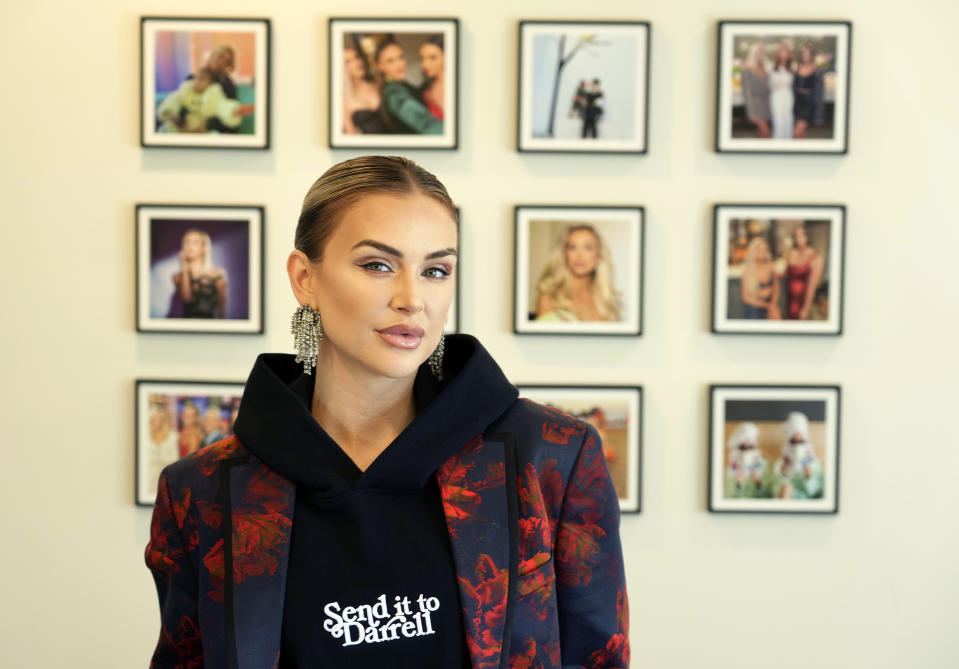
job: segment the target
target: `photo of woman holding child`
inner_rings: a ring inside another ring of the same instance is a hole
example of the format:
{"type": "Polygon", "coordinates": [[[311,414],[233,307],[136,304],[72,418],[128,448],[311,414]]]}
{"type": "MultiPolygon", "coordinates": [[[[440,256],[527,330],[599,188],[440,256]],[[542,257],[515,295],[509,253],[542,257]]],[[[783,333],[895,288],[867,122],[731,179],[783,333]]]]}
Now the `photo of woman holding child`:
{"type": "Polygon", "coordinates": [[[143,18],[142,22],[143,78],[142,141],[144,146],[188,146],[266,148],[268,141],[266,121],[268,107],[267,92],[269,24],[266,20],[164,19],[143,18]]]}
{"type": "Polygon", "coordinates": [[[331,91],[330,146],[456,148],[456,42],[459,24],[454,20],[375,20],[331,19],[331,91]]]}

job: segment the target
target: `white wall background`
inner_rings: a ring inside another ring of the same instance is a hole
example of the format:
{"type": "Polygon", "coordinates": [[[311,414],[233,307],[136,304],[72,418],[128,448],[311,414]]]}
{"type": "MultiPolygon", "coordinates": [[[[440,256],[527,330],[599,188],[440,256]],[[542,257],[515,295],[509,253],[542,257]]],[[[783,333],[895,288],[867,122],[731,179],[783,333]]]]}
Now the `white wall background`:
{"type": "MultiPolygon", "coordinates": [[[[623,520],[635,667],[955,667],[959,661],[959,441],[956,436],[957,222],[956,199],[959,111],[955,50],[959,6],[952,0],[812,0],[782,9],[764,0],[692,1],[649,4],[610,0],[591,9],[571,0],[465,3],[358,1],[339,11],[355,15],[454,15],[462,18],[462,144],[457,152],[420,152],[414,156],[442,177],[462,208],[465,234],[464,328],[480,337],[516,382],[641,383],[646,389],[644,512],[623,520]],[[723,18],[851,19],[853,30],[850,155],[844,157],[732,156],[712,153],[716,21],[723,18]],[[718,201],[840,202],[849,205],[845,334],[839,338],[716,337],[708,333],[711,204],[718,201]],[[521,155],[514,152],[517,30],[520,18],[643,19],[653,24],[649,153],[646,157],[521,155]],[[646,332],[640,339],[517,338],[510,333],[512,206],[516,202],[643,204],[647,213],[646,332]],[[841,511],[836,517],[711,516],[705,509],[708,382],[788,382],[836,382],[843,386],[841,511]]],[[[124,668],[146,666],[159,629],[154,589],[142,559],[151,511],[133,507],[133,384],[135,377],[242,380],[258,351],[290,349],[286,322],[294,305],[282,270],[302,195],[326,166],[356,153],[326,149],[326,18],[322,3],[139,1],[64,2],[6,2],[0,24],[3,260],[0,265],[3,320],[0,401],[0,667],[124,668]],[[141,14],[267,16],[273,20],[273,149],[265,152],[140,149],[138,143],[138,18],[141,14]],[[265,204],[267,211],[267,334],[257,337],[137,335],[134,330],[134,205],[138,202],[265,204]]]]}

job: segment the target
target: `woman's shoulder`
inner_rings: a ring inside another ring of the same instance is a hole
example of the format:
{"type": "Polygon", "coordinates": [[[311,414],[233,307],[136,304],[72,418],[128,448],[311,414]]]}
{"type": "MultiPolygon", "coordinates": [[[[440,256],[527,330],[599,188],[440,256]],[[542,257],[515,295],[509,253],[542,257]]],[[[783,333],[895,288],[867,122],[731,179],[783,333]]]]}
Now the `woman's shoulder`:
{"type": "Polygon", "coordinates": [[[231,436],[199,449],[168,465],[163,471],[171,488],[189,487],[198,482],[212,477],[214,481],[222,463],[234,458],[250,458],[250,453],[235,436],[231,436]]]}
{"type": "Polygon", "coordinates": [[[507,412],[500,422],[499,429],[512,432],[516,435],[518,445],[528,444],[535,445],[558,445],[573,446],[578,450],[591,427],[585,422],[560,409],[525,398],[519,398],[507,412]]]}

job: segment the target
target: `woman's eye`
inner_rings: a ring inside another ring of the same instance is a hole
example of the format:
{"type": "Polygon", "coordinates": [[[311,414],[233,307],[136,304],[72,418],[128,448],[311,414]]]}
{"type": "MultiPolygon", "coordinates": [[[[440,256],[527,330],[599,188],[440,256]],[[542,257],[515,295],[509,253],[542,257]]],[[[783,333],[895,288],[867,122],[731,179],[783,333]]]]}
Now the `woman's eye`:
{"type": "Polygon", "coordinates": [[[374,272],[386,272],[390,271],[389,266],[382,262],[378,261],[373,261],[362,264],[361,267],[374,272]]]}
{"type": "Polygon", "coordinates": [[[444,268],[440,267],[430,267],[424,271],[424,275],[430,278],[444,278],[450,275],[450,271],[444,268]]]}

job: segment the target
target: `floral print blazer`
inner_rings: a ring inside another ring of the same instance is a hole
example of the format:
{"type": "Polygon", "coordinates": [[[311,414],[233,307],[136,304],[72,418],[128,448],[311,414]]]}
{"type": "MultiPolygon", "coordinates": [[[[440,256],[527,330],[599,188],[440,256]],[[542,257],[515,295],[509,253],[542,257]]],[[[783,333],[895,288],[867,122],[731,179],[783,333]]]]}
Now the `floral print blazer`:
{"type": "MultiPolygon", "coordinates": [[[[628,667],[629,657],[627,601],[619,535],[619,507],[598,438],[592,427],[561,412],[520,399],[484,434],[476,436],[452,457],[437,472],[458,578],[463,622],[473,669],[581,667],[594,668],[628,667]]],[[[161,475],[146,558],[158,587],[162,631],[150,666],[157,669],[268,669],[278,667],[295,485],[265,466],[233,436],[201,450],[167,467],[161,475]]]]}

